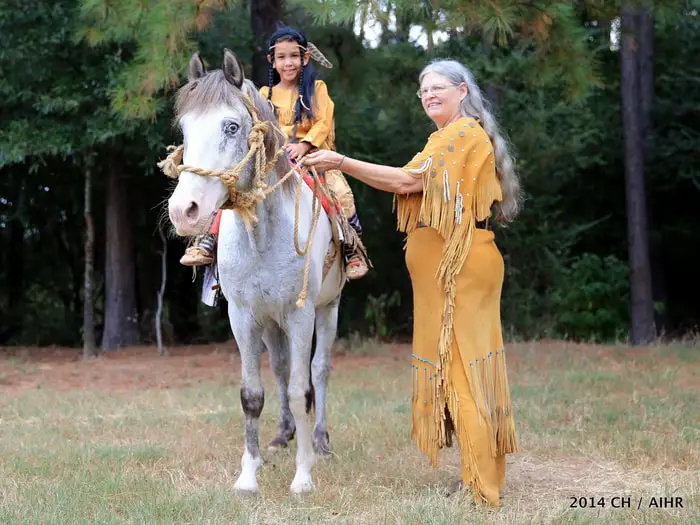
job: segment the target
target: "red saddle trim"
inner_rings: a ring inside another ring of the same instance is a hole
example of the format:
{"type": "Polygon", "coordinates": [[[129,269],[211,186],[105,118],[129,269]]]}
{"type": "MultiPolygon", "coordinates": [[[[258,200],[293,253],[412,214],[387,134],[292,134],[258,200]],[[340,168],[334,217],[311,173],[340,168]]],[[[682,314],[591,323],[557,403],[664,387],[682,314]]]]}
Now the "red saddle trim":
{"type": "MultiPolygon", "coordinates": [[[[321,203],[323,208],[328,216],[332,215],[331,214],[331,204],[325,195],[320,195],[321,203]]],[[[315,182],[312,176],[305,172],[302,174],[302,178],[309,188],[313,191],[315,187],[315,182]]],[[[333,212],[338,213],[340,212],[340,208],[339,204],[335,204],[333,212]]]]}

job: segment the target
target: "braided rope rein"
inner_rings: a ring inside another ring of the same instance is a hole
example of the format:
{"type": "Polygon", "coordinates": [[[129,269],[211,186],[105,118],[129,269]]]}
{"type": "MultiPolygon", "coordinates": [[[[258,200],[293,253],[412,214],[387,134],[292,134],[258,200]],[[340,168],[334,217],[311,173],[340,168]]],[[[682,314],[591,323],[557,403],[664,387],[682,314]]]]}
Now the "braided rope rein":
{"type": "MultiPolygon", "coordinates": [[[[209,170],[183,164],[184,145],[175,146],[171,145],[167,147],[168,154],[166,158],[156,164],[166,176],[177,179],[184,170],[202,176],[213,176],[219,178],[225,185],[229,193],[229,198],[220,208],[235,210],[241,217],[250,231],[259,221],[255,211],[258,204],[277,189],[295,173],[299,172],[299,167],[293,167],[272,186],[268,186],[265,176],[275,165],[279,158],[284,152],[284,144],[280,145],[279,137],[285,137],[282,131],[273,123],[259,120],[257,109],[244,94],[243,99],[253,121],[253,126],[248,137],[249,151],[234,168],[221,171],[209,170]],[[255,164],[252,190],[240,191],[236,186],[244,166],[254,158],[255,164]],[[265,148],[265,136],[271,125],[275,132],[275,152],[271,160],[267,160],[265,148]]],[[[330,198],[327,190],[321,182],[315,168],[311,167],[311,174],[314,181],[312,208],[312,220],[308,240],[304,250],[299,247],[299,218],[303,179],[298,180],[295,198],[294,243],[297,254],[305,257],[303,273],[303,285],[295,305],[300,309],[307,299],[311,248],[322,209],[320,201],[322,197],[330,198]]]]}

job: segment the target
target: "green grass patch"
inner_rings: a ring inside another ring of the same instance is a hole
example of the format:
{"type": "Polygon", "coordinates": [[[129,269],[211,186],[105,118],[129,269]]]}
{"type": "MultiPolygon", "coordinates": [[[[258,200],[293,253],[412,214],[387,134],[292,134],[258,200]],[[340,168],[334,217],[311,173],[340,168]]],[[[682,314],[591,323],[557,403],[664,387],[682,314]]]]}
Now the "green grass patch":
{"type": "MultiPolygon", "coordinates": [[[[243,447],[243,423],[237,386],[201,383],[185,388],[134,390],[122,393],[81,390],[59,392],[35,388],[3,400],[0,427],[0,523],[15,524],[174,524],[293,524],[300,523],[369,524],[604,524],[640,523],[645,524],[700,523],[700,445],[698,389],[688,388],[689,380],[698,376],[700,361],[688,358],[683,349],[660,348],[638,355],[618,349],[581,348],[563,345],[558,349],[530,344],[512,348],[509,367],[520,451],[508,459],[508,482],[501,510],[475,507],[468,492],[453,493],[461,471],[457,449],[444,451],[440,469],[432,469],[410,440],[410,368],[406,360],[385,359],[369,367],[348,367],[337,361],[331,381],[328,417],[334,457],[319,460],[313,475],[318,491],[300,500],[289,495],[296,445],[267,458],[259,479],[262,494],[251,499],[233,493],[243,447]],[[571,497],[608,497],[628,494],[633,501],[654,496],[682,496],[683,509],[569,508],[571,497]]],[[[278,409],[273,377],[265,373],[266,402],[261,423],[261,443],[263,449],[276,432],[278,409]]]]}

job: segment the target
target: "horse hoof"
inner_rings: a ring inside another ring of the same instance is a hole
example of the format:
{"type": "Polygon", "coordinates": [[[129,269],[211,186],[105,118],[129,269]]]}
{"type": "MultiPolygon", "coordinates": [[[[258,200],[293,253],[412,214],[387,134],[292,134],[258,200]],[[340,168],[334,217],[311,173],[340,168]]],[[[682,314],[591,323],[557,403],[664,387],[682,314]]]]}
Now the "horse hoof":
{"type": "Polygon", "coordinates": [[[332,454],[329,440],[329,436],[328,432],[324,431],[320,432],[314,430],[313,439],[313,443],[314,449],[316,453],[322,456],[328,456],[332,454]]]}
{"type": "Polygon", "coordinates": [[[310,493],[316,489],[311,478],[309,475],[303,476],[297,475],[293,481],[290,487],[290,491],[294,494],[298,495],[310,493]]]}
{"type": "Polygon", "coordinates": [[[274,453],[282,449],[288,448],[288,440],[278,436],[270,442],[268,446],[268,450],[270,453],[274,453]]]}
{"type": "Polygon", "coordinates": [[[256,495],[259,491],[258,483],[254,480],[247,479],[242,476],[241,475],[234,485],[234,489],[238,494],[243,495],[256,495]]]}
{"type": "Polygon", "coordinates": [[[314,449],[317,455],[325,457],[331,456],[333,455],[330,446],[331,445],[327,442],[323,443],[319,443],[321,444],[314,443],[314,449]]]}

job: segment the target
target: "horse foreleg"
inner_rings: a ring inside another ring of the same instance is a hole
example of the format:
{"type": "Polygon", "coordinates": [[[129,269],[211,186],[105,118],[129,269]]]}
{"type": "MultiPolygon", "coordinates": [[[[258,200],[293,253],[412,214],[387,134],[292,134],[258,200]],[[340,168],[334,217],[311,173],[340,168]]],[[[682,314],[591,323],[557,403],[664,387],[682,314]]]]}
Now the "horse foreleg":
{"type": "Polygon", "coordinates": [[[290,407],[296,426],[297,443],[296,466],[296,473],[290,487],[291,491],[296,494],[312,491],[314,487],[311,473],[316,460],[311,437],[311,428],[309,418],[312,396],[310,385],[310,360],[314,321],[314,308],[308,304],[304,307],[291,312],[287,319],[287,331],[290,348],[290,379],[288,388],[290,407]]]}
{"type": "Polygon", "coordinates": [[[264,404],[264,391],[261,379],[261,361],[262,347],[261,330],[253,323],[249,313],[243,310],[234,310],[232,306],[229,310],[230,319],[235,319],[236,326],[231,325],[240,350],[242,370],[242,375],[240,395],[242,409],[245,417],[245,448],[241,460],[241,473],[234,486],[237,491],[258,492],[257,472],[263,461],[260,453],[259,440],[259,420],[264,404]]]}
{"type": "Polygon", "coordinates": [[[290,371],[289,366],[289,349],[286,339],[278,327],[266,329],[263,334],[263,340],[268,350],[269,359],[275,375],[280,403],[280,416],[277,436],[268,444],[268,450],[273,452],[281,448],[286,448],[289,442],[294,436],[296,428],[289,404],[288,388],[290,371]]]}
{"type": "Polygon", "coordinates": [[[332,347],[337,334],[338,312],[340,300],[339,298],[332,303],[317,310],[315,323],[316,337],[316,349],[311,365],[311,376],[315,394],[315,403],[316,419],[312,438],[316,452],[322,455],[329,455],[331,450],[326,418],[327,387],[331,368],[331,359],[332,347]]]}

